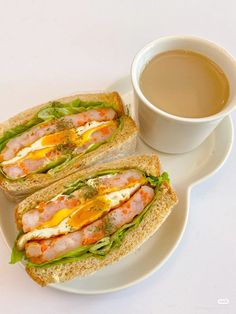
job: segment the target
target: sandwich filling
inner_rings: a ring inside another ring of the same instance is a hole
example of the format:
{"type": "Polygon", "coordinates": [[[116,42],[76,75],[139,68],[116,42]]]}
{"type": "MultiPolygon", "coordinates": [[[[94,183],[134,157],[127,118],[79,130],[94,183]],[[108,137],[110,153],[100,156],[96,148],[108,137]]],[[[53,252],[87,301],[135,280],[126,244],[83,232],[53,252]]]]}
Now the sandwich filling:
{"type": "Polygon", "coordinates": [[[105,255],[114,247],[120,245],[126,233],[132,228],[136,227],[141,221],[155,199],[155,197],[163,181],[168,180],[168,177],[166,173],[158,177],[152,177],[137,169],[118,169],[104,171],[86,179],[74,182],[65,188],[62,193],[44,202],[40,202],[33,208],[22,213],[21,226],[22,230],[19,235],[13,248],[11,262],[16,262],[23,258],[27,261],[28,266],[45,267],[52,264],[69,262],[83,258],[90,255],[100,256],[105,255]]]}
{"type": "Polygon", "coordinates": [[[72,159],[96,149],[101,145],[112,140],[122,123],[122,119],[112,104],[92,102],[82,102],[78,99],[69,104],[53,103],[38,112],[37,115],[25,124],[16,127],[7,131],[0,140],[0,169],[3,175],[11,180],[15,180],[23,178],[33,173],[47,173],[51,174],[62,169],[69,164],[72,159]]]}

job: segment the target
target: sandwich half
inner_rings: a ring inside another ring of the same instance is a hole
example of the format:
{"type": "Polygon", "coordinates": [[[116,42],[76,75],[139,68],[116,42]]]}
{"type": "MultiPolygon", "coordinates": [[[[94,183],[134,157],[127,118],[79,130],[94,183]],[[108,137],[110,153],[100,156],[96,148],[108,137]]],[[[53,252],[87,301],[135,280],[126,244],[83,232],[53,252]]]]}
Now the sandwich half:
{"type": "Polygon", "coordinates": [[[123,104],[117,92],[110,93],[76,95],[56,100],[30,109],[15,116],[4,123],[0,124],[0,186],[13,200],[20,200],[40,189],[76,171],[101,161],[106,161],[124,156],[134,151],[136,142],[137,129],[133,120],[125,114],[123,104]]]}
{"type": "Polygon", "coordinates": [[[156,155],[143,155],[141,156],[133,156],[120,160],[94,166],[71,175],[33,194],[20,203],[16,209],[16,221],[19,231],[11,256],[11,264],[23,260],[26,266],[27,273],[38,283],[43,286],[52,283],[63,282],[78,277],[89,275],[108,265],[113,263],[135,250],[155,232],[170,214],[172,208],[177,202],[177,197],[170,185],[167,173],[160,174],[160,164],[156,155]]]}

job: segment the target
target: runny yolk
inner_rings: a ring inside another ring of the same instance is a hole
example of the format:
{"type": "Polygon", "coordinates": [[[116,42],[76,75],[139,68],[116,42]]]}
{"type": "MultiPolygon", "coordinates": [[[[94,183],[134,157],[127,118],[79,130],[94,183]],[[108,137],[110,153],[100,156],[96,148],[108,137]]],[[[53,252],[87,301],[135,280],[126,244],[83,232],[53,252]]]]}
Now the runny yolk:
{"type": "Polygon", "coordinates": [[[108,135],[110,130],[109,127],[115,123],[114,121],[110,121],[107,123],[94,128],[89,129],[80,136],[77,133],[75,129],[71,129],[44,136],[42,140],[42,145],[44,146],[64,144],[71,142],[76,143],[78,147],[79,146],[82,145],[88,141],[93,133],[99,130],[100,130],[103,135],[108,135]]]}
{"type": "Polygon", "coordinates": [[[53,145],[64,144],[70,142],[74,142],[77,140],[78,136],[75,129],[68,129],[70,130],[66,130],[52,134],[45,136],[42,139],[42,145],[45,146],[53,145]]]}
{"type": "Polygon", "coordinates": [[[51,152],[53,148],[47,147],[49,148],[44,148],[39,150],[33,151],[27,154],[27,159],[39,159],[45,157],[47,153],[51,152]]]}
{"type": "Polygon", "coordinates": [[[40,225],[37,229],[49,228],[57,226],[61,222],[66,218],[71,215],[71,219],[70,217],[67,223],[73,227],[80,228],[87,224],[93,222],[103,215],[102,214],[110,210],[109,202],[105,200],[103,196],[99,196],[84,204],[79,204],[72,208],[68,208],[62,209],[55,213],[53,217],[48,221],[40,225]]]}
{"type": "Polygon", "coordinates": [[[48,221],[40,225],[37,229],[39,229],[48,228],[56,226],[63,220],[76,210],[76,207],[68,209],[69,208],[62,209],[55,213],[53,217],[48,221]]]}
{"type": "Polygon", "coordinates": [[[93,200],[88,202],[81,207],[78,211],[74,212],[68,222],[69,225],[76,228],[77,229],[79,229],[86,225],[91,223],[101,217],[104,213],[109,211],[110,210],[109,201],[106,201],[104,197],[103,196],[99,196],[94,199],[93,200]]]}

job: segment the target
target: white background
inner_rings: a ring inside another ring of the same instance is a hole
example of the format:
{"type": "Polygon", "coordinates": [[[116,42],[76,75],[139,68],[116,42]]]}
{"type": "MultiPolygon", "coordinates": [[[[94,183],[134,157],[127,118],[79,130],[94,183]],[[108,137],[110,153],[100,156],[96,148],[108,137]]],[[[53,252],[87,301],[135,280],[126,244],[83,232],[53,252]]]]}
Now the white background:
{"type": "MultiPolygon", "coordinates": [[[[0,119],[4,120],[22,109],[62,95],[68,95],[76,91],[101,90],[123,76],[128,74],[134,54],[147,42],[164,35],[191,34],[206,37],[222,45],[236,57],[236,6],[234,0],[206,0],[118,1],[55,1],[9,1],[0,1],[0,119]]],[[[107,295],[93,296],[72,295],[47,288],[41,288],[31,281],[21,268],[8,265],[9,252],[3,240],[0,238],[0,313],[58,313],[114,313],[150,313],[213,314],[236,313],[236,244],[236,206],[235,201],[236,173],[235,144],[232,153],[224,167],[215,175],[197,187],[192,191],[189,221],[182,241],[177,250],[164,267],[150,278],[138,285],[123,291],[107,295]],[[219,305],[216,300],[227,297],[229,305],[219,305]]],[[[232,116],[236,126],[236,111],[232,116]]]]}

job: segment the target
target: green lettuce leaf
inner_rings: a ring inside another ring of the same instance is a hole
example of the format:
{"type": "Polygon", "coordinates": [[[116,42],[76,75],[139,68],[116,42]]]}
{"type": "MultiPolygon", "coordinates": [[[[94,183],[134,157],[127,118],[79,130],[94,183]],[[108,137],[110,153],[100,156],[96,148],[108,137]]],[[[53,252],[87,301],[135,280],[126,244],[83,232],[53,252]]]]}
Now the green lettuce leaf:
{"type": "Polygon", "coordinates": [[[48,173],[53,170],[53,169],[62,167],[63,168],[62,166],[70,160],[71,160],[71,156],[69,155],[64,155],[60,157],[47,164],[46,166],[42,168],[38,171],[36,172],[41,173],[43,173],[48,172],[48,173]]]}
{"type": "Polygon", "coordinates": [[[24,251],[20,251],[17,249],[16,244],[15,244],[12,250],[10,262],[10,264],[14,264],[20,261],[24,258],[24,251]]]}
{"type": "Polygon", "coordinates": [[[54,165],[52,165],[48,164],[48,169],[49,169],[48,173],[49,175],[53,175],[58,172],[65,168],[66,167],[70,164],[73,158],[72,155],[65,155],[61,157],[61,162],[54,165]]]}
{"type": "Polygon", "coordinates": [[[157,177],[149,175],[150,176],[146,176],[147,180],[150,184],[151,186],[155,187],[157,187],[155,186],[160,187],[164,181],[169,182],[169,177],[167,172],[163,172],[161,176],[157,177]]]}
{"type": "Polygon", "coordinates": [[[20,231],[18,234],[18,235],[16,239],[11,253],[10,264],[14,264],[18,262],[23,260],[25,256],[24,251],[19,251],[16,244],[18,239],[19,239],[19,238],[23,233],[23,231],[20,231]]]}
{"type": "Polygon", "coordinates": [[[53,119],[57,119],[70,114],[70,111],[65,107],[61,107],[55,102],[49,106],[45,108],[40,110],[37,115],[38,117],[44,121],[50,120],[53,119]]]}

